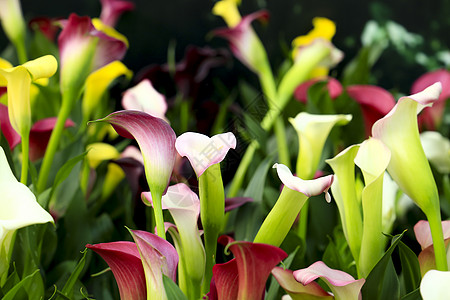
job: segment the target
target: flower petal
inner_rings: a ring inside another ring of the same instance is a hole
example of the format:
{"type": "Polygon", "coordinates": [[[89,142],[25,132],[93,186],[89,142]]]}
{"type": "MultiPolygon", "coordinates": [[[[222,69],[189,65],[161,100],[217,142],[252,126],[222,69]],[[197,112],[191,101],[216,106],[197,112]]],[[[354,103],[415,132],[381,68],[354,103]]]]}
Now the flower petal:
{"type": "Polygon", "coordinates": [[[373,125],[376,121],[385,116],[395,105],[395,100],[391,93],[384,89],[376,86],[368,85],[356,85],[345,88],[350,97],[360,104],[364,119],[366,132],[366,135],[369,136],[373,125]]]}
{"type": "Polygon", "coordinates": [[[101,0],[102,8],[100,18],[104,24],[113,27],[116,25],[118,19],[123,12],[134,10],[135,6],[134,3],[128,1],[114,0],[101,0]]]}
{"type": "Polygon", "coordinates": [[[175,149],[175,144],[176,136],[172,128],[163,120],[152,116],[143,112],[137,111],[119,111],[109,115],[106,117],[96,121],[106,122],[110,123],[119,134],[127,138],[135,138],[140,148],[144,158],[145,171],[147,179],[151,192],[162,195],[166,189],[174,166],[176,154],[175,149]]]}
{"type": "Polygon", "coordinates": [[[8,113],[8,109],[6,105],[0,103],[0,121],[1,131],[3,135],[6,139],[9,145],[11,150],[12,150],[20,143],[21,139],[19,134],[15,131],[10,122],[9,116],[8,113]]]}
{"type": "Polygon", "coordinates": [[[294,93],[294,97],[299,101],[303,103],[307,103],[307,93],[310,87],[315,84],[319,82],[326,82],[326,89],[327,89],[331,99],[335,99],[342,94],[343,88],[339,81],[332,77],[326,77],[324,78],[317,78],[306,81],[302,83],[295,89],[294,93]]]}
{"type": "Polygon", "coordinates": [[[292,174],[288,167],[282,164],[276,163],[272,167],[278,170],[277,171],[278,176],[285,186],[292,190],[302,193],[308,197],[315,196],[325,192],[325,197],[328,203],[331,201],[330,195],[328,194],[328,190],[333,182],[333,175],[330,175],[312,180],[304,180],[300,178],[293,175],[292,174]]]}
{"type": "MultiPolygon", "coordinates": [[[[414,230],[415,236],[422,249],[422,250],[432,245],[433,244],[429,222],[424,220],[421,220],[414,226],[414,230]]],[[[444,239],[450,239],[450,220],[446,220],[448,221],[442,221],[442,227],[443,231],[444,239]]]]}
{"type": "Polygon", "coordinates": [[[247,197],[236,197],[232,198],[226,198],[225,201],[225,212],[228,212],[237,208],[243,205],[248,202],[252,202],[254,201],[253,198],[247,197]]]}
{"type": "Polygon", "coordinates": [[[147,299],[146,283],[144,270],[136,243],[123,241],[119,242],[104,243],[92,245],[89,244],[85,246],[101,256],[109,266],[114,275],[118,286],[121,299],[140,300],[147,299]]]}
{"type": "Polygon", "coordinates": [[[450,271],[443,272],[445,271],[429,270],[422,279],[420,286],[420,293],[423,299],[424,300],[448,299],[448,285],[450,281],[450,271]]]}
{"type": "Polygon", "coordinates": [[[427,158],[434,167],[441,173],[446,174],[450,173],[450,139],[446,138],[436,131],[428,131],[420,134],[420,138],[423,149],[427,158]]]}
{"type": "Polygon", "coordinates": [[[186,156],[189,160],[197,176],[200,177],[207,168],[214,164],[220,163],[223,160],[230,149],[235,149],[236,145],[236,139],[233,133],[229,132],[216,135],[210,138],[202,134],[191,132],[186,132],[178,137],[176,141],[175,146],[180,156],[186,156]]]}
{"type": "Polygon", "coordinates": [[[359,299],[360,291],[365,281],[365,279],[356,280],[350,275],[342,271],[329,268],[326,264],[321,261],[318,261],[311,265],[307,268],[298,270],[293,272],[295,279],[305,285],[320,277],[329,287],[337,299],[359,299]]]}

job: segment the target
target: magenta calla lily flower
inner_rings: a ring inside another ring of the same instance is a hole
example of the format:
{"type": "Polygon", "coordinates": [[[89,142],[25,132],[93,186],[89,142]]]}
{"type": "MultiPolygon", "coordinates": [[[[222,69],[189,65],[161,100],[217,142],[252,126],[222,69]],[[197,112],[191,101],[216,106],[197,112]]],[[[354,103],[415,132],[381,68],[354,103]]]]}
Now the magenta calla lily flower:
{"type": "Polygon", "coordinates": [[[309,80],[301,84],[295,89],[294,93],[294,97],[299,101],[303,103],[307,103],[307,93],[310,87],[316,83],[321,82],[326,82],[326,89],[327,89],[331,99],[335,99],[342,94],[343,88],[340,82],[336,79],[332,77],[327,77],[323,78],[317,78],[309,80]]]}
{"type": "Polygon", "coordinates": [[[87,248],[92,250],[102,257],[111,269],[117,282],[121,299],[140,300],[147,299],[146,283],[144,270],[138,249],[135,243],[131,242],[122,241],[120,242],[114,242],[91,245],[90,244],[86,245],[87,248]]]}
{"type": "Polygon", "coordinates": [[[265,62],[267,59],[266,54],[262,45],[261,42],[252,28],[251,23],[255,20],[268,21],[269,15],[267,11],[261,10],[243,17],[237,25],[231,28],[227,28],[215,30],[214,33],[218,36],[220,36],[228,40],[230,44],[230,48],[233,54],[245,65],[254,72],[258,73],[262,72],[261,67],[265,66],[265,62]]]}
{"type": "Polygon", "coordinates": [[[20,143],[21,139],[20,135],[15,131],[10,122],[8,111],[8,107],[5,105],[0,103],[0,128],[2,133],[5,137],[8,143],[11,150],[12,150],[20,143]]]}
{"type": "MultiPolygon", "coordinates": [[[[35,161],[43,157],[45,153],[52,131],[55,126],[57,121],[57,117],[51,117],[44,119],[40,120],[33,124],[30,133],[30,160],[34,162],[35,161]]],[[[65,123],[65,128],[72,127],[76,125],[72,120],[68,119],[65,123]]]]}
{"type": "Polygon", "coordinates": [[[360,105],[363,115],[364,119],[366,136],[370,136],[371,130],[374,123],[378,120],[385,116],[395,105],[395,100],[391,93],[381,87],[369,85],[356,85],[345,88],[350,97],[354,99],[360,105]]]}
{"type": "Polygon", "coordinates": [[[330,300],[334,298],[331,294],[327,292],[317,283],[313,281],[305,285],[299,282],[294,278],[292,270],[284,269],[281,267],[275,267],[271,272],[282,288],[290,295],[293,300],[299,300],[311,298],[316,299],[328,299],[330,300]]]}
{"type": "Polygon", "coordinates": [[[305,285],[309,284],[317,278],[321,278],[328,286],[333,293],[336,300],[342,300],[361,299],[361,294],[360,292],[362,287],[365,282],[364,278],[356,280],[350,275],[342,271],[329,268],[326,264],[320,261],[314,263],[307,268],[298,270],[293,272],[295,279],[305,285]]]}
{"type": "Polygon", "coordinates": [[[269,245],[240,241],[235,241],[231,238],[227,236],[220,236],[219,243],[226,245],[231,251],[234,254],[235,258],[228,262],[223,264],[216,264],[213,268],[213,276],[217,292],[218,300],[238,299],[239,300],[260,300],[263,296],[267,279],[272,269],[280,262],[288,256],[284,251],[277,247],[269,245]]]}
{"type": "Polygon", "coordinates": [[[446,100],[450,97],[450,72],[444,69],[440,69],[435,71],[426,73],[417,79],[413,84],[411,90],[412,94],[418,93],[427,87],[436,82],[441,82],[442,86],[442,92],[437,100],[431,108],[426,108],[419,117],[419,124],[426,126],[428,130],[436,130],[440,126],[444,112],[446,104],[446,100]]]}
{"type": "Polygon", "coordinates": [[[118,0],[101,0],[102,8],[100,18],[102,22],[106,25],[113,27],[115,26],[119,18],[124,12],[134,10],[135,6],[133,2],[118,0]]]}
{"type": "Polygon", "coordinates": [[[219,163],[223,160],[230,149],[235,149],[236,145],[236,139],[233,133],[229,132],[216,135],[210,138],[205,135],[193,132],[186,132],[177,138],[175,146],[180,156],[186,156],[189,160],[198,178],[212,165],[219,163]]]}

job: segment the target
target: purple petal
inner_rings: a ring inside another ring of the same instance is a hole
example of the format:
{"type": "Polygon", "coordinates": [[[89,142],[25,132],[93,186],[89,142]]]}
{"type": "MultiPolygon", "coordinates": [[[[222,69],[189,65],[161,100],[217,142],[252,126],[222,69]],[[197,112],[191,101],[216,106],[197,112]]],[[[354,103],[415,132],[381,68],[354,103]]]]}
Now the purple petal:
{"type": "Polygon", "coordinates": [[[253,198],[247,197],[236,197],[232,198],[226,198],[225,201],[225,212],[228,212],[237,208],[243,205],[248,202],[252,202],[254,201],[253,198]]]}
{"type": "Polygon", "coordinates": [[[138,143],[144,159],[144,163],[147,180],[151,191],[162,195],[165,191],[170,179],[171,174],[174,166],[176,154],[175,149],[175,143],[176,137],[175,133],[168,123],[159,118],[154,117],[146,113],[138,111],[119,111],[109,115],[106,117],[97,121],[107,122],[111,124],[120,135],[129,138],[135,138],[138,143]]]}
{"type": "Polygon", "coordinates": [[[92,245],[89,244],[85,246],[101,256],[109,266],[111,269],[118,285],[121,299],[140,300],[147,299],[146,284],[144,271],[138,249],[135,243],[131,242],[111,242],[92,245]]]}
{"type": "Polygon", "coordinates": [[[135,6],[134,3],[128,1],[114,0],[101,0],[102,8],[100,18],[103,23],[109,26],[114,27],[116,24],[119,18],[124,12],[134,10],[135,6]]]}

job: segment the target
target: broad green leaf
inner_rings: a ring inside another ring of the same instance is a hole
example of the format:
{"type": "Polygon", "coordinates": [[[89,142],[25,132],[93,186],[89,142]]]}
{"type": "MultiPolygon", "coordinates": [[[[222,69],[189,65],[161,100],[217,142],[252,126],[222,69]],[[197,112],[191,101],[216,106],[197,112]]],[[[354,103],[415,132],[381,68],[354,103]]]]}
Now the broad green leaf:
{"type": "Polygon", "coordinates": [[[176,300],[187,300],[187,298],[183,293],[181,290],[170,278],[163,274],[163,282],[165,290],[167,295],[167,299],[176,300]]]}
{"type": "Polygon", "coordinates": [[[418,288],[408,294],[402,297],[401,300],[422,300],[422,298],[420,292],[420,288],[418,288]]]}
{"type": "Polygon", "coordinates": [[[36,274],[39,274],[39,270],[35,270],[33,273],[27,276],[21,280],[21,281],[8,291],[2,299],[5,300],[14,300],[18,291],[23,287],[31,283],[31,282],[36,274]]]}
{"type": "Polygon", "coordinates": [[[419,288],[421,277],[420,267],[418,259],[415,253],[406,245],[401,241],[398,246],[402,269],[403,278],[405,289],[407,294],[419,288]]]}

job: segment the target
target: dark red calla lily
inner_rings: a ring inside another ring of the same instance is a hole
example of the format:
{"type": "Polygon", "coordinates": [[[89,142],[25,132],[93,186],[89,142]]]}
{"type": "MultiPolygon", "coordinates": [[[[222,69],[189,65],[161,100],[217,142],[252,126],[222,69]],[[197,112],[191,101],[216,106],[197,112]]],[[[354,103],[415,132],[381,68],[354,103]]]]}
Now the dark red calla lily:
{"type": "Polygon", "coordinates": [[[427,73],[418,78],[413,84],[411,90],[411,94],[415,94],[423,90],[427,87],[436,82],[441,82],[442,86],[442,91],[437,101],[433,105],[432,107],[425,108],[419,116],[419,122],[420,128],[424,126],[429,130],[436,130],[440,125],[442,121],[443,114],[445,109],[446,101],[450,96],[450,72],[444,69],[440,69],[435,71],[427,73]]]}
{"type": "Polygon", "coordinates": [[[21,139],[19,134],[15,131],[10,122],[8,111],[8,107],[5,105],[0,103],[0,128],[3,135],[6,139],[8,143],[11,150],[12,150],[20,143],[21,139]]]}
{"type": "Polygon", "coordinates": [[[118,19],[124,12],[134,10],[135,6],[133,2],[118,0],[101,0],[102,8],[100,18],[104,24],[113,27],[116,25],[118,19]]]}
{"type": "Polygon", "coordinates": [[[303,103],[307,103],[307,92],[311,86],[318,82],[327,82],[326,87],[330,96],[330,98],[334,100],[342,94],[343,88],[340,82],[334,78],[330,77],[324,78],[316,78],[305,82],[301,84],[295,89],[294,94],[295,99],[303,103]]]}
{"type": "Polygon", "coordinates": [[[380,87],[375,86],[371,85],[356,85],[352,86],[348,86],[346,90],[350,97],[360,104],[364,119],[366,136],[370,136],[372,127],[375,122],[385,116],[395,105],[395,100],[393,96],[386,90],[380,87]]]}
{"type": "Polygon", "coordinates": [[[231,237],[225,236],[221,236],[218,241],[222,244],[227,246],[236,257],[229,262],[222,264],[216,264],[213,268],[213,277],[216,290],[213,288],[210,294],[211,298],[217,291],[217,300],[223,300],[232,299],[261,300],[264,294],[266,281],[272,269],[280,262],[287,257],[287,254],[279,248],[271,245],[240,241],[235,242],[231,237]]]}

